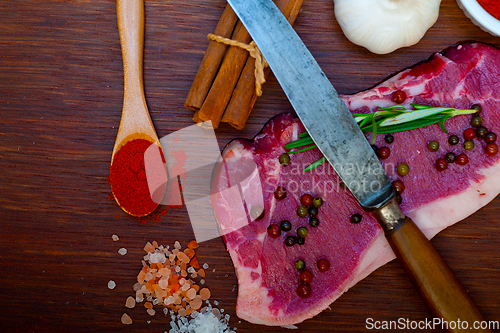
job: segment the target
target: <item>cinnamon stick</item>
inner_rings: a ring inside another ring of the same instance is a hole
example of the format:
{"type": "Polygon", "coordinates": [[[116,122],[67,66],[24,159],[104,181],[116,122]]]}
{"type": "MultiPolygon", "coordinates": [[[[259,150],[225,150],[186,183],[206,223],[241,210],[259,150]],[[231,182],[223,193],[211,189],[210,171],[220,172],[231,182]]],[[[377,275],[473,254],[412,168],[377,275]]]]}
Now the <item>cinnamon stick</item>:
{"type": "MultiPolygon", "coordinates": [[[[207,47],[206,51],[196,75],[194,79],[183,106],[195,110],[200,109],[207,95],[216,75],[228,46],[224,44],[213,41],[210,41],[207,47]]],[[[229,4],[228,4],[223,12],[215,29],[214,34],[228,38],[231,38],[238,18],[229,4]]]]}
{"type": "MultiPolygon", "coordinates": [[[[235,46],[230,46],[227,50],[216,77],[202,106],[194,115],[193,120],[198,123],[210,120],[214,129],[218,127],[225,110],[231,98],[231,96],[248,58],[248,51],[235,46]]],[[[232,39],[247,44],[251,41],[251,37],[240,21],[237,22],[232,39]]],[[[277,6],[282,12],[287,11],[284,16],[288,17],[292,8],[295,8],[295,0],[275,0],[277,6]]],[[[253,92],[247,91],[248,96],[253,92]]]]}
{"type": "MultiPolygon", "coordinates": [[[[255,76],[254,72],[255,64],[255,58],[249,57],[241,74],[238,82],[234,90],[229,103],[222,118],[222,122],[227,123],[239,130],[244,128],[256,101],[258,97],[255,91],[255,76]]],[[[289,23],[293,25],[303,4],[303,0],[291,0],[287,5],[283,12],[289,23]]],[[[267,77],[271,69],[267,68],[264,71],[265,77],[267,77]]]]}

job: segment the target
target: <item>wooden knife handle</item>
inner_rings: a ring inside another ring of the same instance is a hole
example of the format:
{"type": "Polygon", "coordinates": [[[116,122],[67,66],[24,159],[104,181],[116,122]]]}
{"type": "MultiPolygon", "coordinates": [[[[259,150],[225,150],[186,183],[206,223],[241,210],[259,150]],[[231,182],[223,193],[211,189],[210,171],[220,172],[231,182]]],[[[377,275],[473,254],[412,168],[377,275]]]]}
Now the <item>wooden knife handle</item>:
{"type": "Polygon", "coordinates": [[[479,325],[484,319],[473,301],[452,271],[427,238],[411,219],[405,216],[399,208],[397,202],[393,199],[390,203],[375,213],[385,231],[386,237],[394,252],[421,296],[436,317],[440,318],[449,324],[447,330],[445,325],[438,325],[449,332],[492,332],[487,329],[474,329],[473,324],[479,325]]]}

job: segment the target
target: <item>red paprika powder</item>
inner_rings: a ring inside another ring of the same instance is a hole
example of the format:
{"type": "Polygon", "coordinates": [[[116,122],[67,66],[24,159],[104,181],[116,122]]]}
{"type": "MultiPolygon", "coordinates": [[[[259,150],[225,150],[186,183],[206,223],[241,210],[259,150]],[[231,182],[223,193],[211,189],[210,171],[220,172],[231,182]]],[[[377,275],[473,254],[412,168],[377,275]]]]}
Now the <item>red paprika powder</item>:
{"type": "Polygon", "coordinates": [[[150,185],[147,178],[160,177],[165,176],[164,182],[166,183],[166,173],[164,165],[165,161],[160,147],[145,139],[135,139],[128,142],[117,151],[111,164],[109,181],[115,199],[123,210],[134,216],[141,217],[149,214],[156,209],[163,195],[164,191],[164,187],[155,187],[160,190],[154,193],[155,198],[153,199],[150,190],[150,185]],[[147,149],[159,149],[154,156],[161,156],[161,159],[148,159],[148,169],[151,170],[152,163],[155,175],[151,176],[151,171],[146,177],[145,154],[147,149]],[[162,189],[163,193],[160,193],[162,189]]]}
{"type": "Polygon", "coordinates": [[[477,0],[480,5],[491,15],[497,19],[500,20],[500,1],[498,0],[477,0]]]}

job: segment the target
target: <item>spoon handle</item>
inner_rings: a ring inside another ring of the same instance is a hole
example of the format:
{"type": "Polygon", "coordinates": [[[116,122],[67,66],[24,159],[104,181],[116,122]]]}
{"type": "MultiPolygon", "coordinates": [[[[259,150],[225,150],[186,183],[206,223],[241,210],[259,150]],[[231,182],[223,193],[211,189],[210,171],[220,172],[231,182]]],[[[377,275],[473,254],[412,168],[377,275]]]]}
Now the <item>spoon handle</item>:
{"type": "Polygon", "coordinates": [[[135,95],[138,91],[144,96],[143,79],[143,56],[144,34],[144,0],[116,0],[117,12],[117,17],[120,40],[121,44],[125,79],[124,83],[125,89],[125,98],[128,98],[130,94],[135,95]]]}
{"type": "Polygon", "coordinates": [[[132,139],[137,138],[143,138],[155,143],[160,147],[160,143],[153,125],[148,109],[144,92],[143,77],[143,56],[144,34],[144,0],[116,0],[118,27],[122,52],[124,76],[124,92],[122,116],[113,152],[112,158],[121,146],[132,139]]]}

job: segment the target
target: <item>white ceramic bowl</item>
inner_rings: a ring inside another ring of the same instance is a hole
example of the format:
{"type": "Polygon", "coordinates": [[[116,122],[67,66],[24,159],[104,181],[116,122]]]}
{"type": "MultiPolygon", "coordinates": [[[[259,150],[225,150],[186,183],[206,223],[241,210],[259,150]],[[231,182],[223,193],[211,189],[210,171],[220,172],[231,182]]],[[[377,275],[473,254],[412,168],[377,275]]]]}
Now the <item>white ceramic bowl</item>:
{"type": "Polygon", "coordinates": [[[500,36],[500,21],[498,20],[481,7],[476,0],[457,0],[457,3],[464,13],[472,22],[483,30],[495,36],[500,36]]]}

